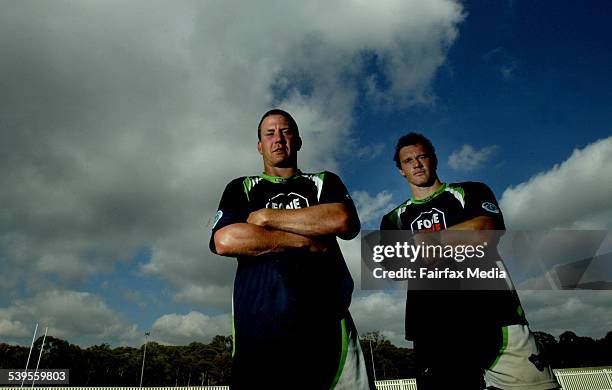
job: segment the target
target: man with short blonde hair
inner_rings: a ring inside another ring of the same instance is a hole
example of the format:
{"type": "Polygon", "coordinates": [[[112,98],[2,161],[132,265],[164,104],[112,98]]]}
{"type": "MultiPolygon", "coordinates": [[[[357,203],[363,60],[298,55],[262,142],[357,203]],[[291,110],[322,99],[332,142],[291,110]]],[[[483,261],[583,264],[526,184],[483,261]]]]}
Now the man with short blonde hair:
{"type": "Polygon", "coordinates": [[[214,223],[210,247],[215,254],[238,258],[238,267],[234,284],[233,309],[234,350],[232,388],[237,389],[247,388],[338,389],[370,389],[356,330],[348,310],[353,288],[353,282],[339,248],[336,238],[351,239],[359,233],[360,225],[354,205],[340,178],[331,172],[303,173],[298,169],[297,154],[303,145],[296,122],[286,111],[275,109],[264,114],[259,122],[257,148],[263,159],[264,172],[257,176],[241,177],[230,182],[224,191],[214,223]]]}

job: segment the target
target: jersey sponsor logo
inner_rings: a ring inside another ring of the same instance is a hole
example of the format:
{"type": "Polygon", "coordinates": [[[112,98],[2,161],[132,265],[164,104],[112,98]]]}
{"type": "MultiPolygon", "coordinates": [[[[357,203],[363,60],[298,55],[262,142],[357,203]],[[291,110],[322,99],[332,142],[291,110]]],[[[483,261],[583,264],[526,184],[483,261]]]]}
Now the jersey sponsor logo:
{"type": "Polygon", "coordinates": [[[279,209],[298,209],[308,207],[309,205],[308,199],[296,193],[292,192],[288,194],[282,193],[278,194],[271,198],[269,200],[266,204],[266,208],[279,209]]]}
{"type": "Polygon", "coordinates": [[[214,228],[221,218],[222,218],[223,214],[222,210],[218,210],[215,216],[212,227],[214,230],[214,228]]]}
{"type": "Polygon", "coordinates": [[[546,368],[547,368],[548,364],[545,358],[541,356],[541,354],[536,355],[532,353],[528,358],[531,363],[540,371],[542,372],[546,368]]]}
{"type": "Polygon", "coordinates": [[[443,212],[435,208],[430,209],[432,210],[426,212],[422,212],[419,216],[412,221],[411,225],[411,229],[413,232],[426,231],[439,231],[446,228],[445,216],[443,212]]]}
{"type": "Polygon", "coordinates": [[[489,212],[497,214],[500,212],[498,207],[494,204],[490,202],[483,202],[482,204],[482,208],[489,212]]]}

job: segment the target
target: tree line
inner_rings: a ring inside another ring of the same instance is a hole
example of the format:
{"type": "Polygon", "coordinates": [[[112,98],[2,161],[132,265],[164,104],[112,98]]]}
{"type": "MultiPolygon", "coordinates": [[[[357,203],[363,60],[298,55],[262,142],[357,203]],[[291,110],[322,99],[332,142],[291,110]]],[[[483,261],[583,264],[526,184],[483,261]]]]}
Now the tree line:
{"type": "MultiPolygon", "coordinates": [[[[151,342],[147,343],[143,380],[143,386],[226,385],[231,375],[232,336],[215,336],[209,344],[194,342],[185,346],[169,346],[151,342]]],[[[70,386],[138,386],[140,382],[144,345],[138,348],[120,346],[113,348],[107,344],[96,345],[86,348],[47,335],[39,368],[70,369],[70,386]]],[[[587,337],[578,336],[574,332],[566,331],[558,338],[543,332],[534,332],[535,339],[542,347],[553,368],[567,368],[612,365],[612,332],[597,340],[587,337]]],[[[360,340],[369,373],[378,380],[408,378],[415,376],[415,355],[412,349],[395,346],[379,332],[371,332],[362,336],[360,340]],[[376,372],[372,371],[372,361],[376,372]]],[[[29,347],[0,343],[0,368],[23,369],[27,360],[29,347]]],[[[35,368],[42,342],[42,337],[34,342],[29,368],[35,368]]]]}
{"type": "MultiPolygon", "coordinates": [[[[172,346],[162,345],[155,342],[148,342],[146,348],[146,356],[143,375],[143,386],[166,386],[211,385],[228,384],[231,373],[231,358],[232,344],[231,337],[215,336],[209,344],[194,342],[185,346],[172,346]]],[[[59,338],[47,336],[45,342],[39,369],[69,369],[70,386],[139,386],[143,359],[144,345],[138,348],[120,346],[113,348],[107,344],[95,345],[84,349],[59,338]]],[[[28,357],[29,347],[0,344],[0,368],[24,369],[28,357]]],[[[28,368],[35,368],[42,342],[42,337],[35,341],[28,368]]]]}

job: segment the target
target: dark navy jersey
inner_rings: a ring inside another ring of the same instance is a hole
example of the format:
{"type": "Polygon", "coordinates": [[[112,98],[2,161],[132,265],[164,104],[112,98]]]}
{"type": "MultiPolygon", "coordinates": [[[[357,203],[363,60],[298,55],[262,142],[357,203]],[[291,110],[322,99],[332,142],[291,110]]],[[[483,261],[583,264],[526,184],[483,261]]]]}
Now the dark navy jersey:
{"type": "MultiPolygon", "coordinates": [[[[338,319],[349,309],[353,287],[353,282],[335,238],[330,236],[331,248],[325,253],[290,252],[272,253],[254,257],[238,256],[238,266],[234,283],[233,307],[235,338],[238,352],[242,340],[257,341],[257,345],[266,345],[270,348],[281,340],[291,340],[294,333],[311,331],[326,321],[336,324],[338,319]]],[[[251,212],[264,208],[285,209],[299,209],[326,203],[343,203],[354,211],[354,205],[345,187],[338,176],[330,172],[325,171],[318,173],[299,173],[288,179],[264,175],[238,178],[230,182],[223,193],[212,230],[210,248],[215,254],[214,233],[223,227],[236,223],[244,223],[251,212]]]]}
{"type": "Polygon", "coordinates": [[[493,193],[486,184],[475,182],[460,183],[444,184],[428,197],[421,200],[409,199],[384,216],[381,223],[380,230],[410,230],[414,232],[439,231],[451,226],[461,223],[479,216],[488,216],[495,219],[496,230],[505,230],[503,217],[493,193]]]}
{"type": "MultiPolygon", "coordinates": [[[[476,323],[483,325],[507,325],[527,322],[515,290],[467,291],[414,291],[408,290],[406,307],[406,337],[414,340],[415,334],[430,331],[435,332],[437,326],[447,325],[472,326],[476,323]]],[[[475,182],[464,182],[462,183],[446,183],[425,199],[410,199],[395,208],[383,217],[380,226],[380,230],[408,230],[414,233],[423,232],[436,232],[480,216],[487,216],[495,219],[495,230],[505,230],[503,216],[493,193],[486,184],[475,182]]]]}

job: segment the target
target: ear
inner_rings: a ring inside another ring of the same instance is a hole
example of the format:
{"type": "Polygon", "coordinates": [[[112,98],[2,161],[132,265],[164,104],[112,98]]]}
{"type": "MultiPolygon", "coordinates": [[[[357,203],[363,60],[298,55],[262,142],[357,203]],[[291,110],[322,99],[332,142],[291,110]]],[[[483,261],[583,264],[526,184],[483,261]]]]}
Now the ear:
{"type": "Polygon", "coordinates": [[[262,145],[261,141],[258,141],[257,146],[258,151],[260,155],[263,155],[262,149],[262,145]]]}
{"type": "Polygon", "coordinates": [[[299,151],[301,148],[302,144],[302,140],[300,136],[298,136],[296,142],[296,151],[299,151]]]}
{"type": "Polygon", "coordinates": [[[398,170],[401,176],[406,177],[406,174],[403,172],[404,171],[398,168],[398,170]]]}

